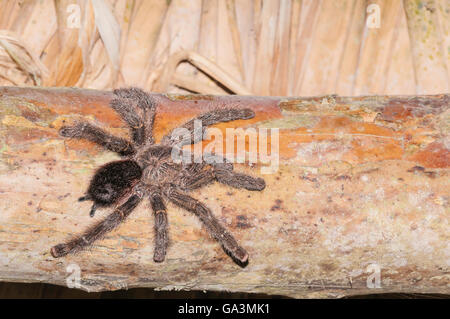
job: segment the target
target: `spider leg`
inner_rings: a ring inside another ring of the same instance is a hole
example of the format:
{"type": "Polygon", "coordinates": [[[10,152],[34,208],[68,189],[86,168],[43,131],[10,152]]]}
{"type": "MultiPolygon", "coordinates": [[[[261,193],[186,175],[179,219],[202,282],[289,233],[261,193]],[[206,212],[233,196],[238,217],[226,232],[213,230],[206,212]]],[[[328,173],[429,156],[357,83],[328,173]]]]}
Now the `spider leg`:
{"type": "Polygon", "coordinates": [[[171,202],[180,207],[195,214],[203,223],[206,228],[213,238],[217,240],[222,246],[225,252],[240,266],[245,267],[248,262],[248,253],[238,244],[236,240],[221,224],[212,213],[210,209],[202,203],[195,199],[185,194],[180,192],[173,188],[169,188],[166,195],[171,202]]]}
{"type": "MultiPolygon", "coordinates": [[[[248,190],[255,191],[255,190],[260,191],[265,188],[265,181],[261,178],[257,178],[241,173],[233,172],[233,164],[228,162],[221,156],[207,153],[203,154],[204,158],[213,168],[213,170],[204,170],[206,163],[197,163],[185,165],[184,170],[186,171],[186,175],[181,177],[179,183],[182,190],[192,190],[198,188],[211,182],[215,179],[221,183],[237,188],[244,188],[248,190]]],[[[194,159],[194,155],[191,155],[191,161],[194,159]]]]}
{"type": "Polygon", "coordinates": [[[123,118],[130,128],[131,130],[133,142],[139,145],[146,143],[153,144],[154,142],[152,131],[153,131],[154,122],[157,101],[150,95],[138,88],[123,88],[114,90],[116,97],[110,103],[111,107],[123,118]]]}
{"type": "Polygon", "coordinates": [[[233,169],[233,164],[228,162],[223,156],[207,154],[203,156],[207,159],[209,159],[213,168],[215,179],[221,183],[228,185],[235,188],[244,188],[248,190],[255,191],[255,190],[260,191],[265,188],[265,183],[264,179],[260,178],[256,178],[242,173],[234,172],[233,169]]]}
{"type": "Polygon", "coordinates": [[[260,178],[256,178],[245,174],[232,171],[233,170],[225,169],[220,166],[214,165],[214,173],[216,178],[220,183],[228,185],[232,187],[240,189],[240,188],[244,188],[251,191],[260,191],[264,189],[266,185],[264,179],[260,178]]]}
{"type": "Polygon", "coordinates": [[[183,176],[180,181],[179,185],[181,189],[188,191],[192,190],[197,189],[214,181],[215,179],[214,173],[210,170],[203,170],[193,176],[183,176]]]}
{"type": "Polygon", "coordinates": [[[124,221],[128,215],[132,212],[141,200],[140,196],[135,194],[130,196],[126,202],[114,210],[114,212],[109,215],[102,221],[97,223],[87,230],[84,234],[65,243],[59,244],[51,248],[51,253],[54,258],[62,257],[70,253],[79,251],[91,245],[95,241],[103,237],[107,233],[111,231],[124,221]]]}
{"type": "Polygon", "coordinates": [[[222,109],[218,109],[202,114],[195,118],[176,128],[164,136],[161,142],[161,144],[173,146],[177,145],[179,147],[190,144],[194,144],[203,140],[204,134],[206,127],[214,124],[242,119],[250,119],[254,117],[254,112],[250,109],[226,108],[222,109]],[[176,135],[172,134],[177,130],[182,128],[187,129],[190,133],[190,141],[183,140],[183,136],[176,135]],[[194,121],[201,121],[202,131],[197,133],[194,129],[194,121]]]}
{"type": "Polygon", "coordinates": [[[60,136],[82,139],[86,139],[99,145],[103,147],[108,150],[115,152],[123,156],[128,156],[134,154],[135,152],[133,145],[125,139],[117,137],[105,131],[99,127],[86,122],[79,122],[74,125],[70,126],[64,126],[59,130],[60,136]]]}
{"type": "Polygon", "coordinates": [[[177,184],[182,190],[189,191],[197,189],[214,181],[215,177],[213,171],[210,169],[205,169],[206,165],[205,163],[193,163],[189,164],[184,164],[182,169],[181,174],[178,178],[177,184]]]}
{"type": "Polygon", "coordinates": [[[165,205],[162,198],[160,194],[155,192],[150,194],[150,201],[155,218],[155,245],[154,256],[153,258],[155,262],[160,262],[164,261],[169,241],[168,232],[168,221],[166,209],[165,205]]]}

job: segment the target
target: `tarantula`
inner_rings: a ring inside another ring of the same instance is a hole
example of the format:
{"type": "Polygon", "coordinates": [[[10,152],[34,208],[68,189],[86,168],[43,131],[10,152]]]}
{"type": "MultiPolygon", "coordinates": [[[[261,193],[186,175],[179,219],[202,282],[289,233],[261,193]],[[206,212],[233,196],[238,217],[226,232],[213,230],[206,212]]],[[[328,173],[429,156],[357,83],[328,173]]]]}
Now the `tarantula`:
{"type": "Polygon", "coordinates": [[[217,160],[211,164],[205,162],[177,163],[171,157],[173,148],[202,141],[206,126],[241,119],[249,119],[254,117],[254,113],[251,109],[223,108],[204,113],[180,126],[188,131],[191,136],[190,141],[181,141],[170,132],[163,137],[160,144],[156,144],[152,134],[157,102],[152,96],[138,88],[114,89],[115,98],[111,100],[110,105],[121,117],[129,127],[132,141],[117,137],[94,125],[86,122],[78,122],[71,126],[62,126],[59,132],[63,137],[86,139],[120,155],[124,159],[108,163],[98,169],[92,178],[86,194],[78,201],[94,201],[89,216],[93,217],[97,208],[114,206],[114,211],[102,221],[92,226],[80,236],[51,248],[52,257],[58,258],[86,248],[112,230],[127,218],[145,196],[149,199],[155,218],[155,237],[154,262],[164,261],[168,245],[168,222],[165,201],[169,201],[179,207],[191,212],[199,218],[207,230],[222,246],[225,252],[240,266],[245,266],[248,262],[248,254],[216,218],[207,206],[188,195],[187,192],[217,181],[235,188],[243,188],[253,191],[262,191],[265,187],[265,181],[261,178],[256,178],[233,171],[233,165],[224,160],[217,160]],[[194,133],[194,120],[202,120],[202,134],[194,133]]]}

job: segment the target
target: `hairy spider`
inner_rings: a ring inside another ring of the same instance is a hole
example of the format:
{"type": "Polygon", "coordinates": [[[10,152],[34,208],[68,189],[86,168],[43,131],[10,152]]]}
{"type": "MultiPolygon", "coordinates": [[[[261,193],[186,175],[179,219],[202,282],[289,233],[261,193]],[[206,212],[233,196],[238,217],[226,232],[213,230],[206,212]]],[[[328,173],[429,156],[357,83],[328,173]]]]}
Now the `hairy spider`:
{"type": "Polygon", "coordinates": [[[220,158],[211,164],[205,162],[177,163],[171,157],[173,147],[197,143],[203,139],[203,135],[194,132],[194,120],[201,120],[203,133],[206,126],[241,119],[249,119],[254,117],[254,113],[251,109],[221,108],[202,114],[180,126],[188,131],[191,136],[190,141],[176,139],[170,132],[162,138],[161,144],[156,144],[152,135],[157,103],[152,96],[137,88],[114,89],[115,97],[109,104],[122,118],[130,128],[132,141],[117,137],[108,133],[99,127],[86,122],[78,122],[71,126],[63,126],[60,130],[60,134],[65,137],[86,139],[96,143],[108,150],[118,153],[124,159],[108,163],[98,169],[92,178],[86,194],[78,200],[82,201],[89,200],[94,201],[89,215],[93,217],[97,208],[114,206],[114,211],[102,221],[96,223],[81,235],[64,243],[52,247],[51,254],[56,258],[84,249],[113,229],[126,219],[145,196],[149,199],[155,218],[155,237],[154,262],[161,262],[165,259],[168,243],[168,222],[165,201],[169,201],[179,207],[191,212],[199,218],[207,230],[222,246],[225,252],[240,266],[245,266],[248,262],[248,254],[214,216],[209,208],[186,193],[192,190],[197,189],[207,184],[217,181],[235,188],[243,188],[253,191],[262,191],[265,187],[265,181],[261,178],[256,178],[233,171],[233,165],[220,158]]]}

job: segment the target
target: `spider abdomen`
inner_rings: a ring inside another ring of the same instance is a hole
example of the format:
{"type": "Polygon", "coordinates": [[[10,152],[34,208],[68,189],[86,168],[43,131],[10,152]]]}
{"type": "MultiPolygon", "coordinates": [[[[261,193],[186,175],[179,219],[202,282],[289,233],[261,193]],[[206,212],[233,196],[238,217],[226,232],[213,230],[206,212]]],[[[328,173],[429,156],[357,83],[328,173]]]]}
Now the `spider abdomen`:
{"type": "Polygon", "coordinates": [[[134,186],[140,179],[142,175],[142,171],[139,165],[135,161],[129,160],[125,160],[121,161],[117,161],[109,163],[101,167],[92,178],[88,191],[89,196],[98,206],[108,206],[118,201],[123,196],[130,191],[130,188],[134,186]]]}

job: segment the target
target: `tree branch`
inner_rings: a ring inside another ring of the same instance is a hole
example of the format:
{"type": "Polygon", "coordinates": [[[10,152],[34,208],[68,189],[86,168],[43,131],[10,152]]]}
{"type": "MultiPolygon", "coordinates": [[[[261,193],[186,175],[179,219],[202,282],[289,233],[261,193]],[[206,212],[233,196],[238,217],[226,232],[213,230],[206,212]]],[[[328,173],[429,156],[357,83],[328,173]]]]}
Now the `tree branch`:
{"type": "MultiPolygon", "coordinates": [[[[217,183],[194,191],[190,195],[206,204],[249,253],[249,265],[243,269],[235,265],[192,215],[168,203],[167,207],[170,243],[164,263],[153,262],[154,220],[149,202],[140,204],[127,221],[90,249],[61,259],[52,258],[49,248],[82,231],[94,222],[89,216],[89,203],[80,203],[76,199],[83,195],[95,168],[118,157],[86,141],[64,139],[57,134],[61,125],[80,119],[88,120],[121,137],[127,138],[128,130],[108,105],[113,93],[78,89],[48,89],[1,87],[0,94],[1,155],[0,161],[0,279],[5,281],[42,282],[64,285],[75,265],[79,267],[81,279],[79,288],[89,291],[112,290],[127,287],[155,287],[163,290],[182,289],[242,291],[301,297],[332,297],[381,292],[450,293],[449,260],[449,204],[450,198],[449,95],[419,96],[337,97],[288,98],[228,96],[154,96],[159,100],[155,126],[156,141],[173,128],[203,112],[229,104],[254,109],[256,118],[216,125],[225,134],[225,128],[279,128],[279,165],[269,174],[260,173],[267,164],[245,165],[235,163],[235,170],[264,178],[267,185],[263,192],[240,191],[217,183]]],[[[110,211],[100,210],[95,218],[104,218],[110,211]]],[[[274,136],[270,141],[273,152],[276,145],[274,136]]]]}

